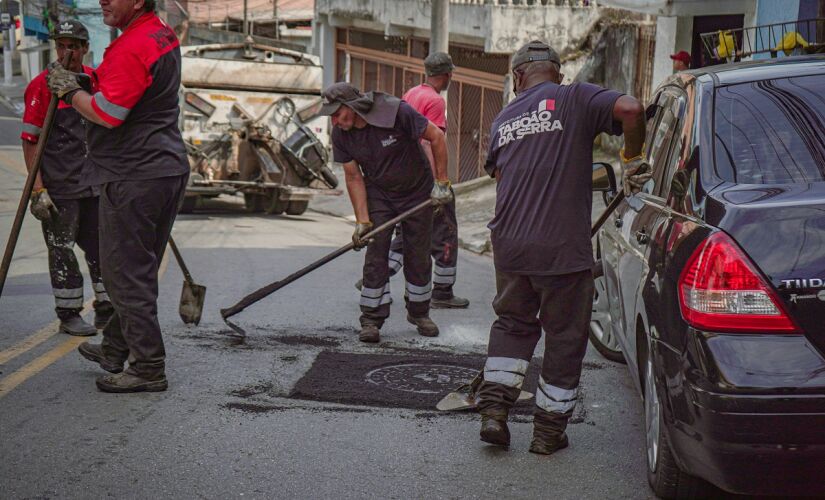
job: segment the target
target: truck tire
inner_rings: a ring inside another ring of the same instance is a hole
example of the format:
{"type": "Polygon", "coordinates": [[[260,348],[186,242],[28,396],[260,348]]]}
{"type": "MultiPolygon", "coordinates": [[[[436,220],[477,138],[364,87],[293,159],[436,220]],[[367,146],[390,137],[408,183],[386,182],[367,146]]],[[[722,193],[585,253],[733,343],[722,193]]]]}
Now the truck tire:
{"type": "Polygon", "coordinates": [[[244,198],[245,208],[247,212],[252,213],[258,213],[263,212],[266,207],[267,198],[262,195],[254,193],[244,193],[244,198]]]}
{"type": "Polygon", "coordinates": [[[289,215],[301,215],[307,210],[309,202],[308,200],[299,201],[295,200],[289,202],[285,212],[289,215]]]}
{"type": "Polygon", "coordinates": [[[287,210],[289,203],[288,201],[284,201],[279,199],[279,190],[274,190],[269,198],[269,204],[266,210],[266,213],[272,215],[279,215],[283,213],[287,210]]]}
{"type": "Polygon", "coordinates": [[[184,214],[188,214],[193,212],[197,205],[199,196],[185,196],[180,206],[179,213],[184,214]]]}
{"type": "Polygon", "coordinates": [[[338,185],[339,180],[335,175],[329,168],[329,167],[325,165],[320,169],[320,173],[323,179],[327,184],[330,188],[335,189],[338,185]]]}

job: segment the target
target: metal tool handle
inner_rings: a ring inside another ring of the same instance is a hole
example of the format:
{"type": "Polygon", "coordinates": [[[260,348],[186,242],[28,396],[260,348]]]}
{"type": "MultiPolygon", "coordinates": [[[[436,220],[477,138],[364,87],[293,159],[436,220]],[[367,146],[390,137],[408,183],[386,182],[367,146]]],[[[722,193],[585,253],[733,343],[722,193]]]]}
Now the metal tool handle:
{"type": "Polygon", "coordinates": [[[170,235],[168,243],[171,248],[174,255],[187,283],[194,284],[194,282],[184,261],[172,236],[170,235]]]}
{"type": "MultiPolygon", "coordinates": [[[[33,186],[40,168],[44,151],[51,130],[59,100],[56,95],[52,92],[48,108],[38,140],[31,170],[28,174],[18,206],[0,267],[0,296],[1,296],[22,225],[23,219],[30,199],[33,186]]],[[[67,51],[61,63],[64,68],[70,66],[72,51],[67,51]]]]}
{"type": "MultiPolygon", "coordinates": [[[[269,295],[318,268],[346,253],[354,248],[354,243],[349,243],[281,280],[270,284],[257,290],[246,296],[233,306],[220,310],[221,314],[224,320],[242,311],[247,307],[259,301],[269,295]]],[[[433,200],[428,200],[404,212],[398,216],[382,224],[362,237],[362,240],[367,241],[381,233],[396,226],[400,222],[420,211],[433,205],[433,200]]]]}
{"type": "Polygon", "coordinates": [[[615,210],[624,199],[625,195],[623,190],[619,190],[617,194],[613,198],[604,211],[599,217],[593,224],[591,228],[591,238],[595,235],[604,223],[608,218],[615,210]]]}

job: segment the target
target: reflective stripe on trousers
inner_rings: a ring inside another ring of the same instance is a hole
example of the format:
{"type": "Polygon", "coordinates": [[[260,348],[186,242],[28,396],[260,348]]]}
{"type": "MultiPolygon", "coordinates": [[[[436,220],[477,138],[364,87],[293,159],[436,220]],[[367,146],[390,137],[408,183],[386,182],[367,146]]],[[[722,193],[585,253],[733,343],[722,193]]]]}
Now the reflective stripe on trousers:
{"type": "Polygon", "coordinates": [[[529,365],[528,361],[522,359],[502,357],[488,357],[484,369],[484,381],[488,382],[501,384],[510,387],[521,388],[523,384],[526,372],[529,365]]]}

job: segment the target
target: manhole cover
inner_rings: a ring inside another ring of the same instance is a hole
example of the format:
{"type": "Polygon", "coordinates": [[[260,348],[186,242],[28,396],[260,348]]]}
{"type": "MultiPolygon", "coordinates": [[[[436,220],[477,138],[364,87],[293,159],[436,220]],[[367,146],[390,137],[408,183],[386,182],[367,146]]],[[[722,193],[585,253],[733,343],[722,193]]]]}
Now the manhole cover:
{"type": "Polygon", "coordinates": [[[399,391],[423,394],[442,394],[453,390],[460,385],[467,383],[474,378],[478,371],[470,368],[445,364],[409,363],[382,367],[369,371],[365,377],[366,381],[373,384],[399,391]]]}

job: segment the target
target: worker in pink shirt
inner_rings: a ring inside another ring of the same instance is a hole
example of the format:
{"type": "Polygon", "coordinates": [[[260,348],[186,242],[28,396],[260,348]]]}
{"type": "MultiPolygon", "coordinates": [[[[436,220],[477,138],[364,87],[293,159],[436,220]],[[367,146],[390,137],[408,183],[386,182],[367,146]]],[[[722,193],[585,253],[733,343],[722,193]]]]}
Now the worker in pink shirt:
{"type": "MultiPolygon", "coordinates": [[[[453,289],[456,279],[458,242],[455,203],[454,199],[435,212],[433,222],[431,255],[435,261],[433,269],[433,288],[431,302],[431,308],[466,308],[469,304],[469,300],[453,295],[453,289]]],[[[402,99],[441,130],[446,132],[446,103],[441,93],[449,87],[453,71],[455,67],[449,54],[442,52],[434,52],[423,61],[427,77],[426,82],[407,91],[402,99]]],[[[399,227],[390,249],[389,262],[391,276],[397,273],[403,265],[403,245],[399,227]]],[[[433,165],[433,156],[429,142],[422,139],[421,143],[429,162],[433,165]]]]}

